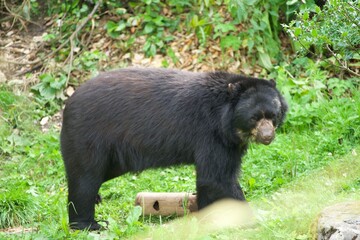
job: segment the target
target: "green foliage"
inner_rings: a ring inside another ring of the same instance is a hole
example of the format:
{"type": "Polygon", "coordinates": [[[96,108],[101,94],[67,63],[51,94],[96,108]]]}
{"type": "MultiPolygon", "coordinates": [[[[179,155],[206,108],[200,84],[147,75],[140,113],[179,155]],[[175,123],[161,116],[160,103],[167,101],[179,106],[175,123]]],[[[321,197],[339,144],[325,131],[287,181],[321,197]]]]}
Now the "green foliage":
{"type": "Polygon", "coordinates": [[[100,67],[101,62],[105,60],[107,58],[105,54],[105,53],[102,52],[98,50],[94,50],[92,51],[85,51],[78,56],[74,61],[72,66],[74,70],[86,72],[97,72],[97,71],[100,67]]]}
{"type": "Polygon", "coordinates": [[[65,90],[67,83],[67,76],[62,73],[57,73],[56,75],[49,73],[45,73],[39,76],[40,82],[37,84],[31,87],[32,92],[35,93],[35,99],[38,104],[33,106],[37,108],[37,113],[39,117],[43,117],[48,115],[53,114],[60,109],[62,100],[65,100],[64,90],[65,90]]]}
{"type": "MultiPolygon", "coordinates": [[[[321,70],[320,65],[307,58],[297,58],[290,64],[286,64],[277,68],[278,73],[277,80],[281,87],[282,91],[291,104],[285,127],[289,127],[297,129],[305,129],[316,126],[317,128],[327,121],[331,122],[333,125],[332,133],[339,133],[347,128],[352,128],[351,125],[357,126],[360,122],[360,118],[356,117],[359,114],[357,100],[359,96],[357,92],[359,87],[357,78],[350,78],[346,80],[342,80],[338,78],[329,78],[324,70],[321,70]],[[333,119],[333,114],[337,111],[343,114],[337,115],[333,119]],[[337,124],[343,125],[339,129],[337,124]],[[295,78],[293,75],[302,77],[295,78]],[[333,111],[330,115],[329,111],[333,111]]],[[[359,136],[358,132],[354,135],[359,136]]]]}
{"type": "MultiPolygon", "coordinates": [[[[6,121],[6,122],[9,127],[10,128],[8,130],[5,126],[5,124],[0,124],[0,128],[2,133],[5,132],[9,132],[9,130],[10,129],[17,127],[22,120],[22,114],[18,112],[18,109],[14,106],[16,106],[16,102],[19,98],[12,93],[4,89],[0,89],[0,116],[4,117],[0,119],[2,121],[6,121]]],[[[0,145],[1,143],[3,141],[0,141],[0,145]]]]}
{"type": "Polygon", "coordinates": [[[125,226],[120,226],[117,221],[112,218],[108,218],[109,226],[108,225],[108,230],[105,232],[103,237],[107,239],[116,239],[120,237],[121,238],[125,236],[129,236],[135,233],[141,228],[142,224],[139,220],[139,219],[142,214],[142,208],[139,206],[134,206],[127,217],[125,221],[125,226]]]}
{"type": "Polygon", "coordinates": [[[30,222],[35,218],[38,207],[36,200],[37,194],[35,190],[29,186],[27,182],[22,180],[17,179],[11,176],[1,176],[2,180],[0,184],[0,229],[6,228],[12,226],[24,225],[30,222]]]}
{"type": "MultiPolygon", "coordinates": [[[[112,10],[121,20],[115,21],[109,20],[106,25],[107,33],[114,38],[118,38],[122,34],[129,35],[146,36],[146,41],[143,48],[146,56],[151,57],[158,53],[166,53],[167,44],[173,40],[171,36],[176,30],[181,32],[184,28],[190,33],[196,34],[200,47],[206,47],[210,44],[209,40],[219,40],[223,51],[231,50],[247,49],[248,55],[256,55],[261,65],[268,69],[272,69],[274,60],[279,60],[281,56],[280,51],[280,41],[278,35],[281,29],[281,14],[285,16],[286,21],[297,10],[302,6],[302,1],[271,0],[263,1],[256,1],[252,0],[242,1],[196,1],[194,0],[174,1],[169,0],[164,2],[147,0],[137,2],[130,1],[127,6],[123,6],[119,3],[113,3],[114,7],[112,10]],[[131,9],[132,13],[126,13],[127,9],[131,9]],[[171,14],[173,11],[177,15],[171,14]]],[[[307,1],[306,6],[312,6],[314,1],[307,1]]]]}
{"type": "MultiPolygon", "coordinates": [[[[289,25],[283,25],[292,38],[295,49],[300,55],[308,55],[309,53],[314,57],[329,60],[323,65],[334,68],[333,64],[343,68],[347,66],[350,68],[360,66],[358,62],[360,58],[359,52],[360,32],[360,1],[331,0],[326,4],[322,10],[318,7],[306,8],[299,12],[297,19],[292,21],[289,25]],[[355,63],[351,63],[352,59],[355,63]]],[[[336,67],[333,71],[338,70],[336,67]]]]}
{"type": "MultiPolygon", "coordinates": [[[[243,47],[246,47],[249,55],[256,53],[260,64],[268,70],[273,68],[273,63],[271,62],[275,59],[279,60],[281,56],[280,47],[280,40],[278,35],[281,29],[280,23],[283,22],[281,14],[285,15],[285,19],[289,19],[293,12],[301,6],[302,2],[300,1],[273,0],[263,1],[248,0],[244,1],[225,1],[227,4],[228,10],[233,18],[233,24],[239,23],[245,26],[246,30],[237,32],[243,47]]],[[[314,1],[306,1],[307,6],[314,1]]]]}
{"type": "Polygon", "coordinates": [[[106,27],[107,33],[110,37],[115,38],[119,37],[121,33],[127,26],[125,22],[124,21],[120,21],[117,23],[114,22],[110,20],[106,23],[106,27]]]}
{"type": "Polygon", "coordinates": [[[36,179],[43,176],[52,170],[57,173],[58,164],[54,170],[51,163],[41,162],[41,159],[54,157],[54,155],[59,156],[57,151],[58,141],[56,137],[51,140],[45,136],[42,136],[34,126],[35,120],[38,116],[35,110],[36,103],[34,103],[24,96],[17,96],[5,88],[0,91],[0,100],[2,112],[0,123],[0,162],[1,166],[0,177],[0,228],[30,224],[39,217],[40,213],[39,193],[40,189],[36,179]],[[32,166],[36,161],[36,167],[32,166]],[[42,147],[47,145],[47,148],[42,147]],[[54,147],[53,143],[56,143],[54,147]]]}
{"type": "Polygon", "coordinates": [[[55,77],[51,74],[46,73],[39,76],[40,82],[36,85],[32,87],[32,90],[45,100],[51,101],[56,99],[60,99],[64,100],[65,98],[63,91],[66,86],[67,80],[66,76],[63,74],[59,74],[58,77],[55,77]]]}
{"type": "Polygon", "coordinates": [[[135,6],[136,11],[139,11],[139,14],[135,14],[138,16],[141,23],[141,27],[137,33],[139,35],[143,35],[147,36],[143,49],[147,57],[151,57],[156,55],[159,52],[165,53],[167,43],[173,39],[170,33],[173,33],[176,29],[179,19],[171,19],[167,17],[162,13],[163,9],[166,5],[160,1],[144,0],[140,4],[133,2],[129,3],[130,5],[135,6]]]}
{"type": "Polygon", "coordinates": [[[205,17],[206,18],[198,18],[200,17],[196,14],[195,13],[189,21],[189,26],[192,31],[195,31],[197,37],[199,41],[202,45],[205,45],[207,38],[211,35],[213,27],[211,23],[209,18],[205,17]]]}

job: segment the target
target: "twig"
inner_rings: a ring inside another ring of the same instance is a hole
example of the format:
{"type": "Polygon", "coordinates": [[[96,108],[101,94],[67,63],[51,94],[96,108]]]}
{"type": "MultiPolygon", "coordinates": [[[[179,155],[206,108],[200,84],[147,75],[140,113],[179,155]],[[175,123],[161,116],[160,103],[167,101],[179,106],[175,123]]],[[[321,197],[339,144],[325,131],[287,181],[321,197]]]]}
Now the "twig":
{"type": "Polygon", "coordinates": [[[70,42],[71,47],[70,54],[70,59],[68,69],[67,77],[66,81],[65,86],[67,86],[70,78],[71,70],[72,72],[72,67],[74,52],[74,41],[71,37],[70,42]]]}
{"type": "Polygon", "coordinates": [[[358,9],[355,3],[354,4],[350,4],[350,2],[348,2],[346,3],[355,9],[359,12],[360,12],[360,11],[359,7],[358,9]]]}
{"type": "Polygon", "coordinates": [[[0,62],[11,64],[18,65],[31,65],[39,62],[41,61],[35,60],[37,61],[23,63],[21,62],[14,61],[2,59],[0,59],[0,62]]]}
{"type": "Polygon", "coordinates": [[[95,23],[93,19],[92,20],[91,30],[90,32],[86,42],[85,43],[84,45],[82,42],[81,40],[81,42],[84,46],[88,46],[88,45],[90,42],[92,38],[95,26],[95,23]]]}
{"type": "Polygon", "coordinates": [[[3,1],[3,4],[5,8],[9,13],[14,18],[10,28],[12,28],[14,26],[16,18],[18,18],[21,23],[25,29],[26,29],[26,28],[23,23],[21,19],[22,17],[16,13],[12,12],[10,8],[7,6],[6,1],[3,1]]]}
{"type": "MultiPolygon", "coordinates": [[[[25,28],[26,32],[27,30],[25,23],[25,22],[29,22],[40,27],[41,27],[41,25],[37,23],[30,20],[31,19],[26,19],[22,16],[15,12],[14,12],[7,6],[6,1],[7,0],[4,0],[3,3],[3,4],[5,8],[8,12],[10,15],[14,17],[14,20],[11,27],[12,28],[15,23],[15,19],[17,18],[21,23],[21,25],[25,28]]],[[[24,3],[20,6],[22,7],[24,3]]]]}
{"type": "Polygon", "coordinates": [[[326,45],[327,49],[329,50],[336,60],[340,65],[339,67],[340,67],[345,70],[352,74],[354,74],[356,76],[360,77],[360,74],[359,74],[355,72],[350,69],[340,61],[336,55],[336,53],[334,53],[331,49],[327,43],[326,45]]]}
{"type": "Polygon", "coordinates": [[[285,68],[284,67],[285,72],[293,79],[295,80],[296,78],[289,72],[291,71],[289,71],[285,68]]]}
{"type": "MultiPolygon", "coordinates": [[[[332,51],[331,52],[339,63],[341,65],[339,66],[337,65],[332,63],[326,59],[323,59],[325,62],[333,66],[344,70],[358,77],[360,77],[360,74],[357,73],[353,71],[347,67],[342,65],[340,61],[338,61],[338,60],[332,51]]],[[[316,56],[316,54],[312,51],[304,46],[300,40],[298,39],[297,39],[300,45],[309,53],[314,56],[316,56]]]]}
{"type": "Polygon", "coordinates": [[[38,63],[31,68],[32,69],[25,70],[15,74],[14,76],[16,77],[21,76],[28,73],[32,72],[42,67],[43,63],[41,62],[38,63]]]}
{"type": "MultiPolygon", "coordinates": [[[[84,20],[75,30],[68,39],[67,39],[55,50],[49,54],[44,57],[44,59],[46,59],[51,57],[57,53],[59,51],[67,44],[72,41],[73,41],[74,38],[86,24],[93,16],[99,7],[101,3],[101,1],[98,1],[91,12],[84,20]]],[[[37,60],[24,63],[17,62],[0,59],[0,62],[2,62],[19,65],[31,65],[40,63],[43,59],[37,59],[37,60]]]]}

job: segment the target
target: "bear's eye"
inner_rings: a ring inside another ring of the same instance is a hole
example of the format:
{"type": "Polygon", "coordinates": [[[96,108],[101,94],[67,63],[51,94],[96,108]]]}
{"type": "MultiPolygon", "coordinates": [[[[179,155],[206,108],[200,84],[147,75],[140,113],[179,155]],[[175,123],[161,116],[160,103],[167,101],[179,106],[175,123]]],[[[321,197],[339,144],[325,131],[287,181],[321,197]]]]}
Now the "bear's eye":
{"type": "Polygon", "coordinates": [[[255,115],[251,117],[250,120],[254,122],[257,122],[260,118],[257,116],[255,115]]]}
{"type": "Polygon", "coordinates": [[[269,112],[265,114],[265,116],[267,119],[271,119],[275,118],[275,114],[273,112],[269,112]]]}

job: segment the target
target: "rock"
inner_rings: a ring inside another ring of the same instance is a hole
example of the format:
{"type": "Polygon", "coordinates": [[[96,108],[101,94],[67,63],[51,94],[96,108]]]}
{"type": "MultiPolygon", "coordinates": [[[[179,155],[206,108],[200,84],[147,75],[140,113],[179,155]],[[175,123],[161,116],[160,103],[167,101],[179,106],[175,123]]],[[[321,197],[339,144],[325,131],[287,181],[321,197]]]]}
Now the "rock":
{"type": "Polygon", "coordinates": [[[317,240],[360,240],[360,201],[356,201],[352,202],[341,203],[325,208],[322,212],[318,221],[317,232],[317,240]]]}
{"type": "Polygon", "coordinates": [[[40,125],[43,126],[47,124],[49,120],[49,117],[47,116],[43,118],[42,118],[40,122],[40,125]]]}
{"type": "Polygon", "coordinates": [[[68,97],[72,96],[75,91],[73,87],[69,86],[66,90],[65,92],[67,96],[70,96],[68,97]]]}

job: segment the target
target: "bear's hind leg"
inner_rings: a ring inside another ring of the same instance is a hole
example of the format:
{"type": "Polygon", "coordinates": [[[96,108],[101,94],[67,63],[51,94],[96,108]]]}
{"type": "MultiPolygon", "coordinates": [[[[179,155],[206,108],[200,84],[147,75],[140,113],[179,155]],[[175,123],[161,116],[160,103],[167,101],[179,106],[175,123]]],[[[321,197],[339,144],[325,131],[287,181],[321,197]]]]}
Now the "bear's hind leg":
{"type": "Polygon", "coordinates": [[[106,152],[99,147],[95,152],[88,149],[74,148],[73,145],[63,145],[63,156],[66,168],[68,184],[68,204],[69,224],[72,229],[82,229],[97,230],[102,227],[94,220],[95,212],[95,205],[100,199],[98,193],[101,186],[104,181],[104,177],[106,172],[107,162],[107,157],[106,152]]]}
{"type": "Polygon", "coordinates": [[[71,229],[82,229],[97,230],[102,227],[96,222],[94,218],[95,212],[95,204],[97,200],[98,196],[98,192],[102,182],[101,179],[91,176],[81,175],[83,176],[78,176],[74,179],[68,178],[68,202],[69,222],[71,229]]]}

